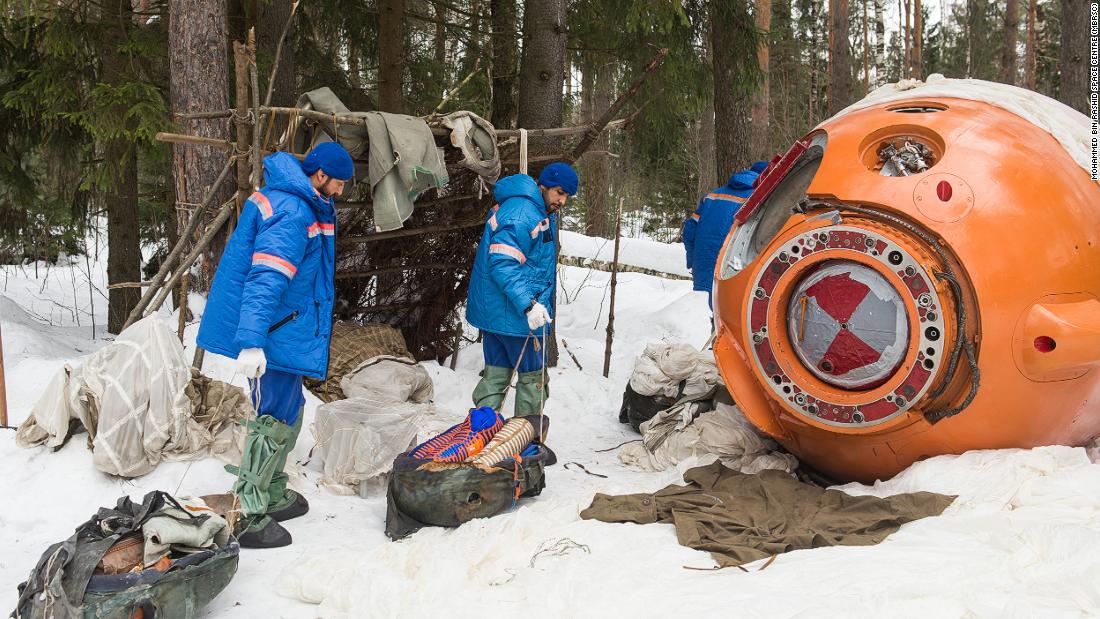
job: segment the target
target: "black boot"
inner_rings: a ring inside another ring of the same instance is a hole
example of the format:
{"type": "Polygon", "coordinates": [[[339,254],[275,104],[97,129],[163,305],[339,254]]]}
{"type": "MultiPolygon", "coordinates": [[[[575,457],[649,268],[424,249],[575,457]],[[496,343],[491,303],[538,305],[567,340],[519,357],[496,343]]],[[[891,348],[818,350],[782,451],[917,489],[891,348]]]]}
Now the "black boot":
{"type": "Polygon", "coordinates": [[[268,511],[268,516],[276,521],[281,522],[296,518],[306,514],[309,510],[309,505],[305,497],[295,491],[287,488],[285,492],[293,496],[293,501],[284,507],[273,511],[268,511]]]}
{"type": "Polygon", "coordinates": [[[263,516],[251,523],[244,523],[243,528],[239,523],[237,538],[241,548],[275,548],[289,546],[292,542],[292,537],[290,533],[271,517],[263,516]]]}

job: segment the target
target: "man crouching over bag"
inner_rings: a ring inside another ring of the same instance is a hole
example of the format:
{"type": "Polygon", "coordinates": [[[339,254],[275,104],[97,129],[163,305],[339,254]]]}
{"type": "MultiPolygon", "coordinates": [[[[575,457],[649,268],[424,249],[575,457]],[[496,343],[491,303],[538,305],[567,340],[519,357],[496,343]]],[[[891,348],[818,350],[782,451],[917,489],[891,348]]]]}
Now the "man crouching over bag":
{"type": "Polygon", "coordinates": [[[354,174],[353,160],[343,147],[333,142],[316,145],[300,164],[290,153],[276,153],[264,159],[265,186],[248,199],[221,259],[201,323],[197,343],[206,350],[235,359],[241,372],[249,379],[257,419],[246,423],[249,430],[240,468],[226,467],[239,477],[232,490],[240,499],[242,515],[235,532],[242,547],[265,548],[288,546],[292,536],[279,523],[308,513],[307,499],[287,487],[286,462],[301,429],[304,401],[302,376],[324,379],[327,371],[334,290],[335,256],[335,210],[333,202],[354,174]]]}

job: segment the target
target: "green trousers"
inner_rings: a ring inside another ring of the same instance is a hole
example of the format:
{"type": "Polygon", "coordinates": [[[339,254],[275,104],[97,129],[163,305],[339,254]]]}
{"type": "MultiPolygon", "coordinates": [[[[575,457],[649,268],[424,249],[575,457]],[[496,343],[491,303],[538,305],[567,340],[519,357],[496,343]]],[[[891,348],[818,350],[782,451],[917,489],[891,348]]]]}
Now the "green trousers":
{"type": "Polygon", "coordinates": [[[288,478],[284,471],[288,455],[293,448],[301,429],[303,415],[301,411],[295,426],[289,426],[266,414],[243,424],[249,429],[240,467],[226,465],[226,470],[238,476],[232,490],[240,499],[242,515],[241,529],[254,529],[266,526],[267,513],[284,507],[295,501],[295,495],[287,487],[288,478]]]}
{"type": "MultiPolygon", "coordinates": [[[[549,397],[548,374],[544,377],[543,369],[534,371],[518,373],[515,391],[515,416],[531,416],[538,415],[545,401],[549,397]]],[[[512,374],[512,369],[498,366],[485,366],[481,373],[481,379],[473,392],[473,402],[476,407],[488,406],[500,412],[512,374]]]]}

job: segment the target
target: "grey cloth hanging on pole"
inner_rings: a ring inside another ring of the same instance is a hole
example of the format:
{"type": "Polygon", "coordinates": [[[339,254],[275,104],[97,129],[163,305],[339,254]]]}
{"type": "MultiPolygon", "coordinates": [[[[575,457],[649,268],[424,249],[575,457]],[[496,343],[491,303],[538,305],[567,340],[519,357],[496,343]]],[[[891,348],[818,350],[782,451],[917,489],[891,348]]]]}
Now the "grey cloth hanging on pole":
{"type": "MultiPolygon", "coordinates": [[[[364,119],[366,126],[338,125],[330,121],[319,121],[320,132],[309,132],[305,123],[300,124],[294,136],[295,152],[304,153],[317,144],[326,141],[339,141],[355,159],[368,158],[367,175],[370,183],[376,231],[398,230],[412,214],[414,200],[430,188],[442,188],[449,180],[442,149],[437,147],[430,127],[421,118],[382,112],[351,112],[329,88],[320,88],[300,96],[296,106],[324,113],[364,119]]],[[[478,146],[485,141],[485,137],[477,133],[478,146]]],[[[490,137],[495,151],[495,133],[490,137]]],[[[358,168],[355,176],[360,177],[362,173],[358,168]]]]}

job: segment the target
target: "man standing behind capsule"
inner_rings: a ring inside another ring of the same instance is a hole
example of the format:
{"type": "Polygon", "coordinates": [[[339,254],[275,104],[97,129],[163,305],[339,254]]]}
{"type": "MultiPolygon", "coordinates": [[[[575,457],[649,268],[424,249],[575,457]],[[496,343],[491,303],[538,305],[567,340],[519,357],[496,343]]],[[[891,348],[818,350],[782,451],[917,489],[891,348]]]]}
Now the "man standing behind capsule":
{"type": "Polygon", "coordinates": [[[767,166],[767,162],[761,161],[753,164],[750,169],[735,173],[724,186],[714,189],[703,197],[694,213],[685,220],[682,234],[686,252],[687,267],[693,276],[694,290],[707,292],[709,305],[713,308],[711,296],[716,262],[727,235],[733,224],[734,216],[753,191],[754,182],[767,166]]]}
{"type": "Polygon", "coordinates": [[[333,200],[355,174],[351,157],[340,144],[327,142],[314,147],[301,163],[291,154],[280,152],[264,158],[265,186],[249,198],[217,269],[196,342],[204,349],[232,358],[250,383],[257,419],[245,423],[249,430],[240,468],[226,467],[239,476],[232,490],[240,497],[242,516],[235,530],[242,547],[265,548],[286,546],[293,542],[290,533],[278,523],[303,515],[309,510],[306,499],[288,487],[284,467],[302,426],[302,376],[324,379],[327,371],[335,273],[335,211],[333,200]]]}
{"type": "Polygon", "coordinates": [[[579,178],[569,165],[557,161],[543,169],[538,182],[524,174],[511,175],[497,182],[493,194],[498,203],[490,210],[474,262],[468,294],[466,315],[469,323],[482,331],[485,368],[473,393],[474,406],[489,406],[499,412],[514,368],[518,371],[515,399],[515,416],[538,415],[548,394],[543,368],[545,340],[555,311],[555,284],[557,260],[556,213],[577,190],[579,178]]]}

